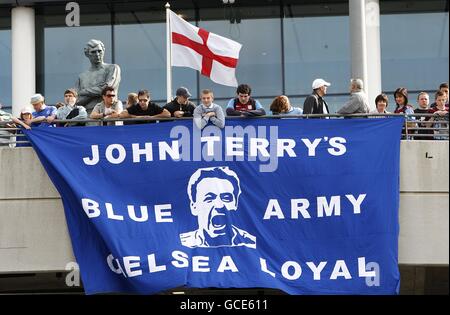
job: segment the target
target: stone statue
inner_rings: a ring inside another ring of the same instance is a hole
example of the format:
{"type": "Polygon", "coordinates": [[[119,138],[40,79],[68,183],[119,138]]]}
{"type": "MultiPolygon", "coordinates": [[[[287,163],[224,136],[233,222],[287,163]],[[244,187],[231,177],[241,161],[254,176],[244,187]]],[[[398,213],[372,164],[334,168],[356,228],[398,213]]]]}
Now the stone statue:
{"type": "Polygon", "coordinates": [[[84,106],[89,114],[97,103],[101,103],[102,99],[101,92],[104,87],[109,86],[113,87],[117,93],[121,79],[120,68],[117,64],[108,64],[104,63],[105,46],[100,40],[92,39],[85,45],[84,52],[90,61],[91,65],[90,69],[80,74],[76,86],[79,97],[76,104],[84,106]]]}

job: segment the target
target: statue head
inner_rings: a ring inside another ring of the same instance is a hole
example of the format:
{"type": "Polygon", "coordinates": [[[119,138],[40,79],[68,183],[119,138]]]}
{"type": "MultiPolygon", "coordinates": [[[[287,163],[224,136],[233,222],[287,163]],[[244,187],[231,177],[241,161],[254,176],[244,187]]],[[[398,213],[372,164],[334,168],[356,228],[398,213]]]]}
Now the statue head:
{"type": "Polygon", "coordinates": [[[90,61],[91,65],[95,66],[96,65],[103,64],[104,55],[105,51],[105,47],[101,40],[92,39],[87,42],[87,43],[84,49],[84,52],[86,56],[90,61]]]}

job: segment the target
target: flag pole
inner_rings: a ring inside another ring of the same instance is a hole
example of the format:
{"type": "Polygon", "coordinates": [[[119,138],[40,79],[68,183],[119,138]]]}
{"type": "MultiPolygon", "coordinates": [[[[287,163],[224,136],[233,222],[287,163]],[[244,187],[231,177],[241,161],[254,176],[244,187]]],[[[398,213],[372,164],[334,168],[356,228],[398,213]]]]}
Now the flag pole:
{"type": "Polygon", "coordinates": [[[166,60],[167,60],[166,64],[167,64],[166,76],[167,82],[166,81],[167,87],[167,103],[169,103],[172,99],[172,74],[171,70],[172,62],[172,55],[171,46],[172,38],[170,22],[170,4],[167,2],[165,6],[166,10],[166,49],[167,55],[166,60]]]}

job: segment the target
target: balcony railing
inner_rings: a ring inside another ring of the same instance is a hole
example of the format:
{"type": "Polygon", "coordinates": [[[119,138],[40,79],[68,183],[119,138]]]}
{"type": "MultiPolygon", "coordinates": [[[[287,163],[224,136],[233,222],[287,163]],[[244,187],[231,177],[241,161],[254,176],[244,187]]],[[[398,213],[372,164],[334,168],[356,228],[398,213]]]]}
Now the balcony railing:
{"type": "MultiPolygon", "coordinates": [[[[309,114],[307,115],[281,115],[250,117],[226,117],[227,120],[246,119],[313,119],[317,118],[328,119],[370,118],[386,119],[390,117],[402,117],[404,120],[404,127],[402,130],[402,140],[449,140],[449,127],[448,114],[445,116],[438,116],[435,114],[415,114],[411,115],[403,114],[353,114],[349,115],[327,114],[309,114]]],[[[63,120],[55,120],[52,122],[62,127],[67,123],[73,124],[76,123],[86,123],[85,127],[94,126],[134,124],[138,122],[146,122],[157,121],[155,122],[182,120],[192,120],[192,117],[172,118],[130,118],[124,119],[120,118],[108,119],[63,120]]],[[[20,133],[21,128],[8,126],[8,122],[0,122],[0,146],[8,146],[13,147],[18,146],[29,145],[29,142],[24,134],[20,133]]]]}

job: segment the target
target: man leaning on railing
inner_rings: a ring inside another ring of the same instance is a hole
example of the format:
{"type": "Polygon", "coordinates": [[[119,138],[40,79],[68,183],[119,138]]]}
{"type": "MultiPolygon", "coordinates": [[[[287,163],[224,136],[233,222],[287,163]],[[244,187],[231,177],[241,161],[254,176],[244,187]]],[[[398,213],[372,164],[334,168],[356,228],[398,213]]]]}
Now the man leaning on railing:
{"type": "Polygon", "coordinates": [[[360,79],[351,79],[350,82],[350,87],[349,87],[351,95],[350,99],[344,104],[342,108],[337,111],[338,114],[351,114],[368,113],[370,112],[370,108],[367,97],[363,89],[363,81],[360,79]]]}
{"type": "Polygon", "coordinates": [[[435,140],[441,140],[448,139],[449,109],[448,105],[446,105],[446,95],[441,91],[437,91],[435,95],[435,99],[436,107],[430,109],[429,113],[434,115],[429,119],[429,122],[434,122],[435,134],[435,140]]]}
{"type": "MultiPolygon", "coordinates": [[[[133,105],[125,110],[120,114],[120,118],[149,118],[147,119],[156,118],[167,118],[171,116],[170,112],[166,109],[161,107],[155,103],[151,101],[150,92],[147,90],[140,90],[138,93],[138,104],[133,105]]],[[[134,123],[144,123],[155,122],[155,121],[140,121],[134,123]]]]}
{"type": "MultiPolygon", "coordinates": [[[[90,116],[91,119],[116,118],[119,118],[120,113],[123,111],[123,105],[121,101],[116,98],[116,90],[112,87],[108,86],[102,89],[102,97],[103,101],[95,105],[90,116]]],[[[111,122],[107,125],[114,125],[117,123],[111,122]]]]}
{"type": "MultiPolygon", "coordinates": [[[[82,120],[87,119],[87,112],[85,108],[80,105],[76,105],[77,97],[78,95],[75,89],[69,89],[64,92],[64,101],[63,105],[57,109],[57,119],[62,120],[82,120]]],[[[67,123],[60,125],[65,127],[72,126],[85,126],[85,123],[82,123],[67,123]]]]}
{"type": "MultiPolygon", "coordinates": [[[[330,113],[328,106],[326,102],[323,98],[326,94],[328,88],[331,84],[320,78],[317,78],[312,83],[312,87],[313,91],[312,94],[307,97],[304,102],[303,109],[303,114],[326,114],[330,113]]],[[[323,118],[330,118],[328,117],[320,117],[323,118]]]]}
{"type": "Polygon", "coordinates": [[[431,124],[424,122],[429,120],[429,116],[423,114],[429,114],[430,110],[429,105],[429,97],[428,93],[424,92],[419,92],[417,99],[418,107],[413,111],[416,115],[416,120],[418,121],[417,125],[418,129],[414,138],[416,140],[433,140],[433,136],[434,132],[431,128],[431,124]]]}
{"type": "MultiPolygon", "coordinates": [[[[387,111],[388,103],[388,97],[386,94],[382,93],[378,95],[377,95],[375,99],[375,103],[376,109],[369,112],[369,114],[391,114],[389,113],[391,112],[387,111]]],[[[384,116],[369,116],[369,118],[382,118],[386,116],[384,116]]]]}
{"type": "Polygon", "coordinates": [[[31,98],[30,102],[34,109],[34,111],[32,114],[32,119],[28,121],[27,119],[25,122],[26,124],[32,127],[42,126],[47,127],[55,127],[54,121],[56,118],[56,114],[57,110],[55,106],[50,106],[45,104],[45,100],[43,96],[39,94],[34,94],[31,98]]]}

